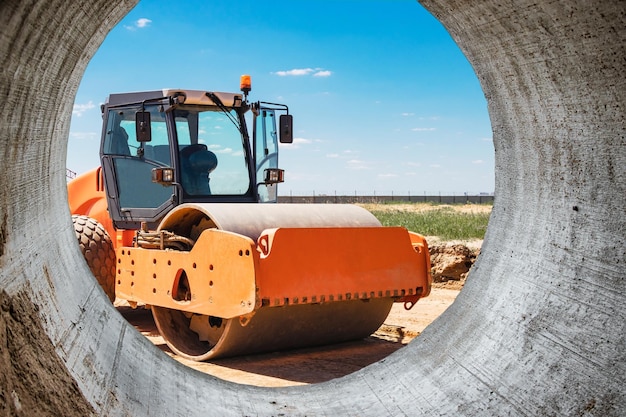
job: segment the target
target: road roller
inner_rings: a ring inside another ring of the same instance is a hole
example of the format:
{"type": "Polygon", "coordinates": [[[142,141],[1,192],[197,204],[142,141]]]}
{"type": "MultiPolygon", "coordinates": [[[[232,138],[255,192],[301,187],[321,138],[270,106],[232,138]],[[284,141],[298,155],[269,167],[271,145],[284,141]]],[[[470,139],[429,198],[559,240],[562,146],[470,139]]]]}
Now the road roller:
{"type": "Polygon", "coordinates": [[[286,104],[247,100],[251,89],[250,76],[241,76],[241,93],[178,89],[111,94],[101,107],[103,123],[100,151],[100,166],[68,182],[69,204],[78,243],[87,264],[109,298],[125,300],[132,306],[149,306],[157,327],[172,352],[194,361],[336,343],[368,337],[384,322],[394,302],[403,303],[408,310],[431,290],[429,251],[424,237],[400,227],[383,227],[373,215],[359,206],[340,204],[277,204],[277,186],[284,181],[284,171],[278,167],[279,143],[293,143],[293,119],[286,104]]]}

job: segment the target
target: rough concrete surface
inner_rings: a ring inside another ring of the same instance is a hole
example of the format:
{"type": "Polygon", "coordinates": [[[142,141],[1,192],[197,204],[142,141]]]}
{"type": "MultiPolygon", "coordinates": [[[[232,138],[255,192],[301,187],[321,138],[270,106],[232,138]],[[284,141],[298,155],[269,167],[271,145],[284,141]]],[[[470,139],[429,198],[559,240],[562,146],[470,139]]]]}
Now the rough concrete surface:
{"type": "Polygon", "coordinates": [[[492,122],[496,165],[496,198],[485,242],[469,281],[453,305],[406,348],[352,375],[319,384],[282,388],[262,388],[238,385],[189,370],[166,356],[135,331],[116,313],[80,258],[65,201],[65,151],[73,100],[86,64],[109,31],[136,2],[119,0],[3,0],[0,4],[0,287],[2,291],[0,411],[6,415],[235,415],[571,415],[626,415],[626,280],[626,134],[625,130],[626,62],[626,2],[612,0],[514,1],[486,0],[423,0],[423,4],[442,22],[471,62],[487,97],[492,122]],[[31,336],[16,337],[30,328],[31,336]]]}

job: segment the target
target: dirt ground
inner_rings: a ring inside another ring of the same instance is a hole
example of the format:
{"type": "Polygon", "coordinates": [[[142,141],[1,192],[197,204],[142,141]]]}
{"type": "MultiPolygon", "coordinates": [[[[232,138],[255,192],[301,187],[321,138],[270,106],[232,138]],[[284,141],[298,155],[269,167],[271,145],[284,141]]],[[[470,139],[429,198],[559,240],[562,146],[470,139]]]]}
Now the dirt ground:
{"type": "Polygon", "coordinates": [[[492,209],[492,206],[487,204],[456,204],[452,205],[444,204],[422,203],[390,204],[356,204],[368,210],[385,211],[398,211],[421,212],[435,210],[450,209],[462,213],[490,213],[492,209]]]}

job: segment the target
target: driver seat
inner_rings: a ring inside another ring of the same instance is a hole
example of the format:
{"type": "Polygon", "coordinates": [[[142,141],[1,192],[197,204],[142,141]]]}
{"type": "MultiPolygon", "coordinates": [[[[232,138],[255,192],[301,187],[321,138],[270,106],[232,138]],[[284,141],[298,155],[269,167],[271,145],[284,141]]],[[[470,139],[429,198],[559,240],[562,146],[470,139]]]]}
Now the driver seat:
{"type": "Polygon", "coordinates": [[[202,144],[193,144],[182,149],[180,153],[181,169],[181,174],[182,184],[185,192],[191,195],[210,195],[211,193],[209,182],[210,181],[209,174],[217,167],[218,163],[217,157],[213,152],[209,151],[206,145],[202,144]]]}

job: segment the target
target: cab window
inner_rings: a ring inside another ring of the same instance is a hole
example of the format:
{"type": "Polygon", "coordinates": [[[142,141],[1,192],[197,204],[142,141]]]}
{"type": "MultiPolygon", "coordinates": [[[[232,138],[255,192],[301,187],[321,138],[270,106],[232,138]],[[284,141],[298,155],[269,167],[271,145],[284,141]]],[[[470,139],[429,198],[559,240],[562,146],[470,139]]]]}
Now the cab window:
{"type": "Polygon", "coordinates": [[[146,106],[145,110],[151,112],[151,121],[152,141],[145,143],[137,142],[135,124],[135,113],[142,109],[138,106],[109,110],[107,126],[103,143],[103,162],[113,168],[115,175],[110,179],[115,179],[120,208],[156,208],[168,202],[174,192],[172,187],[166,187],[152,182],[151,172],[153,168],[171,165],[171,159],[170,150],[164,113],[159,106],[146,106]]]}
{"type": "MultiPolygon", "coordinates": [[[[193,196],[216,195],[242,195],[247,193],[250,187],[250,176],[241,133],[238,126],[225,114],[221,111],[200,106],[182,106],[175,110],[175,122],[178,140],[178,147],[182,185],[185,193],[193,196]]],[[[232,109],[230,114],[234,120],[238,120],[238,114],[232,109]]]]}

